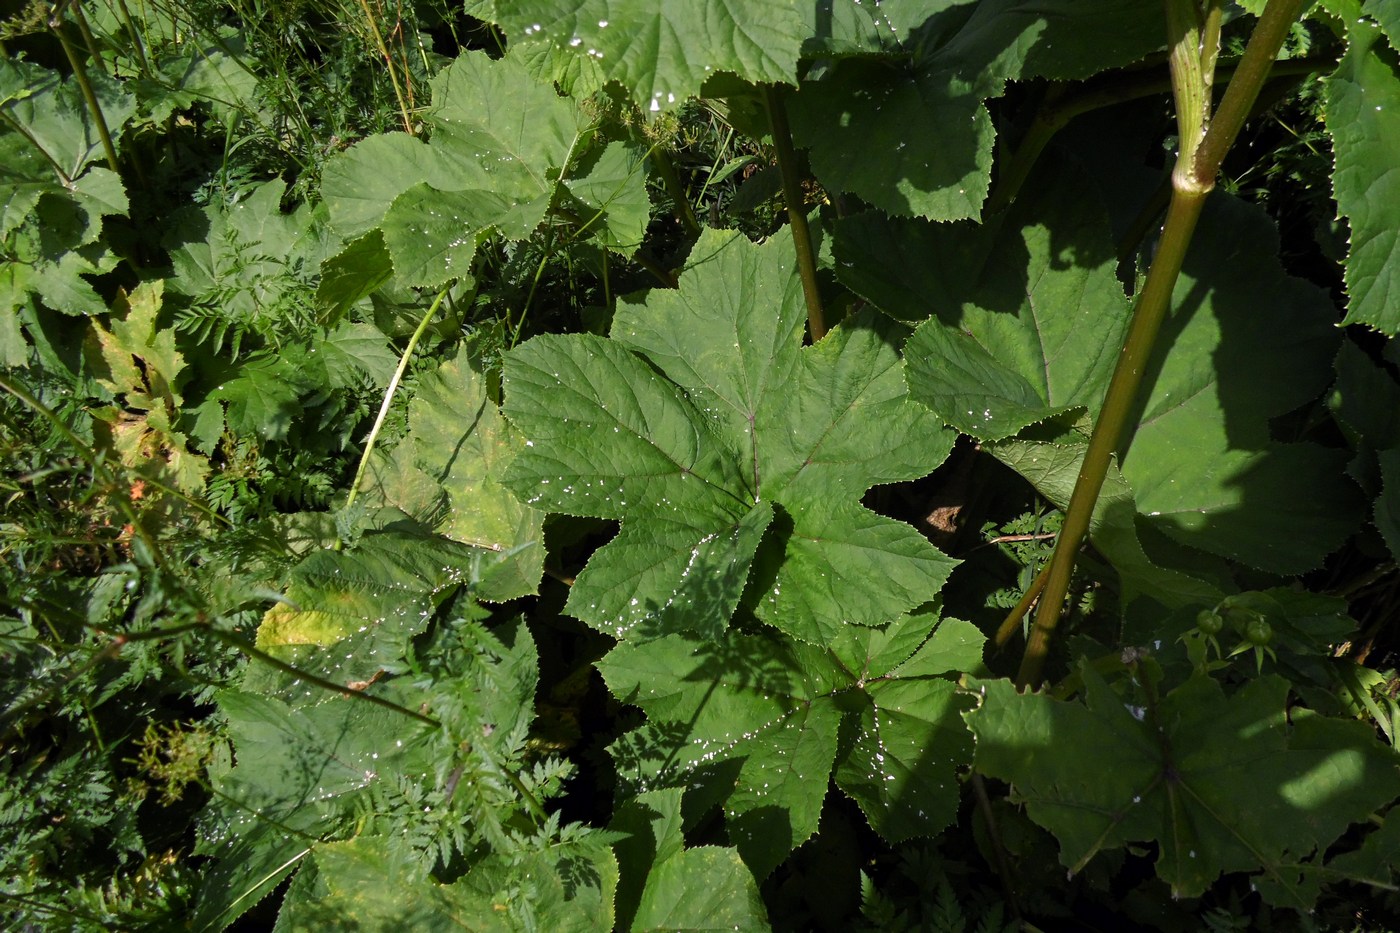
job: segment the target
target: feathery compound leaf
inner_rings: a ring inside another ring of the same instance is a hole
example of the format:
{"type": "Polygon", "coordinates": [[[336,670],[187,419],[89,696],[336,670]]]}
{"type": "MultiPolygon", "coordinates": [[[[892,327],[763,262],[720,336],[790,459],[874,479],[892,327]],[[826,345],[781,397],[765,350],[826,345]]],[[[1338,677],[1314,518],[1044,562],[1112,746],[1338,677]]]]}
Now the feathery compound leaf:
{"type": "Polygon", "coordinates": [[[673,634],[644,644],[621,643],[598,666],[614,695],[647,711],[650,723],[620,740],[612,752],[623,780],[638,790],[671,786],[703,788],[724,798],[730,836],[756,875],[764,876],[816,830],[830,775],[858,803],[876,830],[893,842],[937,832],[953,819],[959,796],[953,771],[969,752],[969,737],[956,715],[965,705],[947,674],[977,666],[983,637],[970,624],[948,619],[924,642],[934,617],[916,613],[878,629],[844,625],[822,649],[770,634],[751,636],[731,632],[715,643],[673,634]],[[838,745],[838,734],[851,737],[838,745]]]}
{"type": "Polygon", "coordinates": [[[622,84],[635,99],[653,111],[672,108],[688,97],[698,95],[705,80],[717,72],[729,72],[753,83],[795,83],[797,62],[805,30],[792,0],[688,0],[682,3],[657,3],[653,0],[478,0],[467,5],[473,14],[501,25],[513,47],[542,45],[594,59],[603,76],[622,84]]]}
{"type": "MultiPolygon", "coordinates": [[[[1376,26],[1361,17],[1347,23],[1348,48],[1336,72],[1327,80],[1326,120],[1336,155],[1333,185],[1340,212],[1349,222],[1351,233],[1345,277],[1349,299],[1346,323],[1365,323],[1392,335],[1400,333],[1400,178],[1394,168],[1400,161],[1400,73],[1395,50],[1376,26]]],[[[1393,28],[1398,18],[1392,11],[1389,22],[1393,28]]]]}
{"type": "Polygon", "coordinates": [[[566,609],[579,618],[618,637],[692,630],[715,638],[725,629],[746,588],[760,618],[802,639],[820,643],[846,622],[877,625],[934,597],[953,564],[907,525],[875,515],[858,504],[870,485],[923,477],[945,457],[952,440],[930,413],[906,399],[889,324],[868,313],[846,321],[817,346],[802,349],[803,302],[785,243],[758,247],[730,234],[707,234],[696,246],[678,290],[653,291],[643,302],[618,308],[611,341],[589,336],[547,336],[534,339],[505,356],[505,412],[528,439],[526,450],[510,465],[504,484],[538,509],[622,520],[619,535],[595,554],[571,591],[566,609]]]}
{"type": "Polygon", "coordinates": [[[1393,752],[1377,743],[1369,726],[1296,711],[1292,724],[1285,715],[1286,681],[1271,676],[1256,680],[1228,699],[1215,681],[1197,676],[1166,695],[1154,709],[1129,706],[1086,664],[1087,705],[1056,701],[1042,694],[1019,694],[1007,680],[984,683],[981,707],[965,716],[977,740],[976,769],[1012,784],[1031,817],[1059,838],[1062,863],[1078,872],[1096,852],[1138,842],[1155,842],[1159,848],[1157,872],[1179,897],[1197,897],[1225,871],[1261,872],[1253,881],[1270,903],[1309,910],[1317,887],[1296,884],[1338,835],[1400,793],[1400,775],[1393,752]]]}

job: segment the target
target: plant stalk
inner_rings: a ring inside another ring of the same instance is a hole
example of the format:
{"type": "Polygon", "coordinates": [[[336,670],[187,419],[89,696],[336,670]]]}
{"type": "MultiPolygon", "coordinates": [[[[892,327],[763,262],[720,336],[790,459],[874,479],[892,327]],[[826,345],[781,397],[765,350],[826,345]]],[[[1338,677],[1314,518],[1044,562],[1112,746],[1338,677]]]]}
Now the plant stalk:
{"type": "Polygon", "coordinates": [[[394,396],[419,341],[448,293],[448,287],[440,291],[410,338],[397,367],[386,389],[384,398],[375,421],[367,438],[364,450],[349,492],[345,508],[348,510],[354,503],[368,466],[379,434],[385,421],[394,396]]]}
{"type": "Polygon", "coordinates": [[[83,64],[72,44],[62,30],[61,7],[50,21],[51,30],[58,39],[70,63],[82,94],[92,117],[105,153],[109,168],[115,173],[120,172],[117,156],[104,115],[93,88],[88,78],[83,64]]]}
{"type": "Polygon", "coordinates": [[[770,84],[764,92],[790,226],[795,248],[797,263],[807,307],[810,338],[813,344],[825,337],[827,328],[816,277],[816,263],[797,166],[797,158],[780,89],[770,84]]]}
{"type": "Polygon", "coordinates": [[[702,229],[687,198],[668,152],[658,146],[652,148],[649,154],[652,164],[671,198],[677,218],[685,229],[687,236],[698,237],[702,229]]]}
{"type": "Polygon", "coordinates": [[[1148,361],[1198,221],[1224,157],[1243,124],[1300,9],[1302,0],[1269,0],[1223,100],[1218,116],[1211,120],[1209,67],[1213,67],[1216,50],[1202,48],[1202,41],[1218,34],[1218,24],[1211,26],[1215,2],[1203,16],[1192,0],[1166,0],[1173,34],[1172,77],[1183,142],[1172,176],[1172,194],[1159,246],[1138,299],[1121,354],[1092,433],[1051,562],[1017,680],[1019,689],[1039,687],[1052,636],[1062,611],[1077,553],[1088,531],[1095,506],[1113,458],[1119,448],[1148,361]]]}
{"type": "Polygon", "coordinates": [[[396,97],[405,131],[411,136],[415,135],[411,117],[411,112],[398,76],[396,67],[390,52],[366,0],[359,0],[367,25],[379,51],[385,61],[396,97]]]}

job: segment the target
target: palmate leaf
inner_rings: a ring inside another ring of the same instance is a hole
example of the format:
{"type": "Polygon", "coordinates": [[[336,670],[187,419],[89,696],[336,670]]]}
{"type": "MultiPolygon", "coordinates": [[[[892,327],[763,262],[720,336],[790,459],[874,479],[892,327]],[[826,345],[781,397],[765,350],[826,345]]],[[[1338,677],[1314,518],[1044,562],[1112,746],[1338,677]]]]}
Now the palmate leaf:
{"type": "Polygon", "coordinates": [[[1117,357],[1129,309],[1116,273],[1117,260],[1107,233],[1108,214],[1076,174],[1066,172],[1038,198],[1028,198],[986,227],[892,221],[872,212],[854,217],[839,226],[834,250],[840,279],[898,318],[923,322],[905,346],[906,372],[913,397],[933,408],[949,424],[983,441],[1002,440],[1033,424],[1077,408],[1096,412],[1117,357]]]}
{"type": "MultiPolygon", "coordinates": [[[[396,275],[408,286],[436,286],[468,274],[477,247],[493,230],[513,240],[527,237],[542,220],[585,128],[584,118],[572,102],[557,95],[552,87],[534,81],[523,64],[510,56],[495,62],[482,52],[462,54],[432,80],[434,107],[426,118],[433,131],[430,144],[400,133],[372,136],[327,162],[322,190],[335,229],[348,240],[379,228],[396,275]]],[[[644,180],[639,175],[627,188],[640,190],[644,180]]],[[[351,287],[343,280],[337,291],[351,287]]],[[[382,274],[375,265],[367,273],[382,274]]]]}
{"type": "MultiPolygon", "coordinates": [[[[1207,206],[1173,295],[1174,309],[1158,340],[1122,472],[1144,521],[1180,543],[1278,573],[1299,573],[1314,567],[1356,527],[1361,504],[1358,492],[1344,476],[1345,454],[1310,444],[1280,444],[1271,439],[1269,422],[1321,393],[1330,375],[1336,338],[1331,303],[1319,289],[1284,274],[1278,263],[1275,228],[1259,211],[1221,193],[1207,206]],[[1276,509],[1277,500],[1293,503],[1288,511],[1276,509]]],[[[1115,262],[1106,220],[1091,190],[1067,181],[1061,172],[1040,178],[1040,189],[1057,191],[1039,206],[1030,200],[987,228],[942,227],[922,222],[856,218],[836,249],[840,274],[856,289],[903,318],[934,311],[905,347],[911,395],[980,440],[996,440],[1071,408],[1096,409],[1102,399],[1125,325],[1126,306],[1112,273],[1115,262]],[[881,272],[915,256],[936,256],[928,292],[882,285],[881,272]]],[[[1041,491],[1063,505],[1057,491],[1047,485],[1041,491]]],[[[1045,477],[1027,473],[1040,486],[1045,477]]]]}
{"type": "Polygon", "coordinates": [[[592,58],[604,76],[620,83],[645,109],[666,110],[699,93],[706,79],[717,72],[732,73],[752,83],[795,83],[797,63],[805,32],[795,4],[787,0],[690,0],[684,3],[657,3],[652,0],[477,0],[467,4],[472,14],[501,25],[512,47],[542,45],[592,58]]]}
{"type": "MultiPolygon", "coordinates": [[[[1351,16],[1347,17],[1347,50],[1336,72],[1327,81],[1325,117],[1335,153],[1333,186],[1340,213],[1348,220],[1351,234],[1345,272],[1349,302],[1345,323],[1364,323],[1393,335],[1400,333],[1400,180],[1393,169],[1400,158],[1400,81],[1396,51],[1379,28],[1364,18],[1351,16]]],[[[1393,28],[1397,20],[1392,12],[1390,22],[1393,28]]]]}
{"type": "Polygon", "coordinates": [[[947,674],[979,666],[982,637],[970,624],[948,619],[925,641],[935,617],[925,613],[902,617],[880,629],[845,625],[820,649],[770,634],[746,635],[731,631],[716,643],[674,634],[642,644],[621,643],[598,664],[605,681],[618,698],[641,707],[649,716],[649,724],[621,739],[611,750],[622,780],[637,791],[682,786],[723,799],[730,837],[756,875],[763,877],[816,830],[830,777],[861,807],[875,830],[892,842],[937,833],[954,818],[959,797],[954,772],[969,752],[969,738],[956,714],[966,706],[947,674]]]}
{"type": "Polygon", "coordinates": [[[1087,665],[1083,666],[1088,705],[1057,701],[1042,694],[1019,694],[1007,680],[985,682],[981,707],[965,716],[977,740],[975,768],[983,774],[1010,782],[1031,818],[1054,833],[1061,843],[1061,862],[1077,873],[1095,853],[1131,843],[1155,842],[1159,848],[1157,872],[1178,897],[1199,897],[1223,872],[1259,872],[1251,881],[1269,903],[1308,910],[1318,891],[1312,864],[1350,824],[1364,819],[1400,792],[1400,773],[1394,753],[1378,744],[1370,727],[1360,722],[1326,719],[1299,709],[1285,716],[1288,683],[1272,675],[1252,682],[1230,698],[1208,677],[1195,677],[1152,704],[1140,708],[1126,703],[1087,665]]]}
{"type": "Polygon", "coordinates": [[[596,552],[570,592],[566,611],[618,637],[690,631],[717,638],[733,615],[746,588],[760,618],[802,639],[820,643],[847,622],[875,626],[934,597],[952,564],[909,526],[875,515],[858,504],[870,485],[917,478],[931,471],[946,456],[952,438],[930,413],[907,401],[889,323],[869,314],[849,319],[815,347],[800,347],[804,314],[799,285],[782,242],[757,247],[731,234],[706,234],[696,246],[678,290],[657,291],[616,311],[611,341],[584,335],[536,337],[504,358],[504,411],[527,438],[527,447],[508,468],[504,484],[540,510],[622,520],[619,536],[596,552]]]}
{"type": "Polygon", "coordinates": [[[809,147],[812,170],[827,189],[850,192],[892,215],[952,220],[976,217],[989,189],[994,131],[984,101],[1001,95],[1007,81],[1036,77],[1075,79],[1134,62],[1162,46],[1167,35],[1160,8],[1127,0],[984,0],[971,11],[944,2],[903,40],[903,49],[884,58],[845,60],[802,88],[792,99],[791,114],[795,141],[809,147]]]}

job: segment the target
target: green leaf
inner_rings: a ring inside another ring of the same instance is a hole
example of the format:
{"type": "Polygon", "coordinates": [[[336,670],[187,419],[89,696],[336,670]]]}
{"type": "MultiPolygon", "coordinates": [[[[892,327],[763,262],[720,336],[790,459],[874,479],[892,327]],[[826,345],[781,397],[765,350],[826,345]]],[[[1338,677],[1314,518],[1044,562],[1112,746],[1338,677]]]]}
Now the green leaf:
{"type": "Polygon", "coordinates": [[[322,262],[321,276],[316,288],[316,303],[323,313],[323,320],[334,323],[352,306],[388,282],[393,276],[393,261],[381,230],[373,230],[349,243],[338,253],[322,262]]]}
{"type": "Polygon", "coordinates": [[[227,403],[227,423],[230,430],[239,435],[255,435],[267,440],[279,440],[286,437],[291,426],[302,411],[300,396],[305,387],[304,380],[291,378],[292,372],[275,356],[259,354],[237,368],[237,375],[228,379],[210,394],[212,398],[227,403]]]}
{"type": "Polygon", "coordinates": [[[470,274],[472,260],[478,247],[496,223],[510,226],[517,239],[527,235],[543,216],[549,196],[543,195],[519,205],[494,192],[443,192],[421,182],[400,194],[390,206],[382,221],[383,240],[393,261],[394,269],[402,283],[414,287],[435,287],[470,274]]]}
{"type": "Polygon", "coordinates": [[[977,739],[976,770],[1011,783],[1032,819],[1054,833],[1061,843],[1061,862],[1076,873],[1099,851],[1150,841],[1158,846],[1157,872],[1178,897],[1198,897],[1224,872],[1260,872],[1252,880],[1269,903],[1310,910],[1315,892],[1296,886],[1300,865],[1320,854],[1351,824],[1364,819],[1400,792],[1400,777],[1392,752],[1377,743],[1369,726],[1295,711],[1291,726],[1286,713],[1287,682],[1272,676],[1252,681],[1231,698],[1211,678],[1195,677],[1145,709],[1123,701],[1087,664],[1083,666],[1088,705],[1056,701],[1042,694],[1018,694],[1007,680],[984,682],[981,707],[965,716],[977,739]]]}
{"type": "Polygon", "coordinates": [[[435,128],[429,145],[402,134],[374,135],[326,163],[322,191],[335,229],[344,237],[358,237],[380,226],[396,272],[408,286],[434,286],[467,275],[477,246],[493,228],[509,239],[525,239],[541,222],[583,131],[582,117],[571,102],[558,96],[552,88],[535,82],[522,64],[510,57],[495,62],[482,52],[462,54],[432,80],[434,107],[426,119],[435,128]]]}
{"type": "MultiPolygon", "coordinates": [[[[1174,309],[1156,343],[1135,433],[1121,466],[1127,489],[1115,495],[1123,508],[1131,497],[1148,524],[1182,544],[1283,574],[1313,569],[1356,528],[1360,505],[1358,493],[1344,477],[1345,453],[1309,444],[1280,444],[1271,439],[1270,420],[1314,398],[1326,385],[1337,337],[1328,297],[1310,284],[1284,275],[1277,260],[1277,236],[1268,218],[1234,198],[1217,194],[1203,215],[1172,298],[1174,309]],[[1279,500],[1294,503],[1286,513],[1274,506],[1279,500]]],[[[1062,171],[1037,175],[1044,194],[1016,206],[1002,221],[977,229],[860,216],[838,227],[837,270],[854,288],[902,317],[914,317],[925,307],[938,309],[905,346],[911,394],[948,422],[980,439],[996,441],[1077,406],[1096,413],[1117,358],[1126,319],[1106,217],[1092,194],[1066,179],[1062,171]],[[923,269],[909,287],[890,287],[899,267],[923,269]]],[[[1181,579],[1150,579],[1126,513],[1111,523],[1120,534],[1108,550],[1149,589],[1183,591],[1181,579]]],[[[1033,452],[1028,476],[1054,501],[1067,501],[1033,462],[1044,455],[1061,470],[1058,453],[1033,452]]]]}
{"type": "MultiPolygon", "coordinates": [[[[1213,584],[1183,571],[1160,565],[1145,552],[1138,531],[1139,512],[1131,489],[1115,465],[1110,467],[1091,518],[1090,534],[1096,548],[1105,555],[1119,574],[1123,605],[1140,595],[1145,595],[1168,607],[1211,604],[1225,595],[1213,584]]],[[[1030,481],[1043,496],[1059,508],[1067,509],[1080,468],[1087,439],[1080,437],[1078,443],[1047,443],[1012,439],[988,447],[988,451],[1030,481]]]]}
{"type": "Polygon", "coordinates": [[[619,82],[643,107],[654,111],[671,109],[687,98],[699,95],[706,79],[718,72],[730,72],[752,83],[796,83],[796,66],[805,31],[795,5],[787,0],[748,0],[740,5],[723,0],[699,0],[678,4],[659,4],[643,0],[478,0],[470,4],[473,14],[501,25],[512,46],[544,45],[590,57],[609,80],[619,82]]]}
{"type": "Polygon", "coordinates": [[[320,354],[328,376],[330,388],[344,389],[358,384],[360,375],[368,376],[377,387],[386,387],[397,367],[400,357],[390,345],[386,336],[373,324],[345,322],[321,336],[315,342],[314,350],[320,354]]]}
{"type": "Polygon", "coordinates": [[[1182,309],[1165,324],[1150,366],[1151,389],[1121,469],[1150,525],[1178,542],[1277,573],[1298,573],[1317,567],[1359,524],[1363,504],[1357,488],[1345,477],[1346,453],[1306,443],[1273,442],[1268,421],[1314,399],[1330,381],[1338,337],[1333,306],[1326,294],[1309,283],[1285,275],[1279,265],[1277,233],[1260,210],[1220,194],[1211,201],[1201,219],[1173,295],[1172,307],[1182,309]],[[1290,502],[1286,515],[1276,505],[1290,502]]]}
{"type": "Polygon", "coordinates": [[[891,215],[953,220],[977,217],[989,189],[994,131],[984,101],[1001,95],[1007,81],[1036,77],[1076,79],[1139,59],[1163,45],[1166,33],[1160,9],[1129,0],[985,0],[972,11],[941,9],[906,40],[899,54],[882,59],[855,59],[841,62],[804,86],[791,100],[791,119],[796,143],[809,147],[812,169],[827,190],[849,192],[891,215]]]}
{"type": "Polygon", "coordinates": [[[986,228],[885,220],[870,214],[845,223],[838,234],[837,267],[843,280],[898,316],[919,319],[934,307],[938,313],[919,327],[905,347],[906,373],[912,397],[930,406],[947,423],[981,440],[1002,440],[1033,424],[1080,407],[1096,413],[1117,357],[1128,316],[1105,211],[1077,173],[1058,172],[1045,195],[1018,203],[1001,222],[986,228]],[[937,279],[940,283],[932,293],[900,286],[909,281],[887,277],[897,263],[913,263],[916,256],[929,258],[903,268],[918,268],[922,280],[937,279]]]}
{"type": "Polygon", "coordinates": [[[526,853],[515,864],[493,855],[456,883],[442,884],[414,873],[385,837],[363,836],[349,840],[319,845],[315,850],[318,892],[306,891],[306,897],[287,901],[290,929],[340,931],[384,931],[458,929],[508,931],[535,928],[583,933],[612,928],[612,899],[618,872],[611,853],[603,846],[571,846],[550,854],[526,853]],[[531,891],[520,904],[521,879],[531,891]]]}
{"type": "Polygon", "coordinates": [[[769,929],[766,909],[752,874],[735,849],[706,846],[687,850],[659,863],[649,876],[632,929],[636,933],[658,933],[674,931],[761,931],[769,929]]]}
{"type": "Polygon", "coordinates": [[[502,601],[536,593],[544,566],[543,515],[511,495],[499,480],[524,446],[487,396],[485,381],[460,355],[420,381],[408,412],[409,432],[390,456],[377,459],[372,466],[372,483],[365,492],[432,526],[436,532],[461,543],[492,552],[482,558],[483,576],[477,591],[481,599],[502,601]]]}
{"type": "Polygon", "coordinates": [[[1349,221],[1351,236],[1345,271],[1349,302],[1345,323],[1364,323],[1393,335],[1400,333],[1400,181],[1393,170],[1400,158],[1400,73],[1395,50],[1388,45],[1381,30],[1363,18],[1347,22],[1347,51],[1327,84],[1325,117],[1335,153],[1333,187],[1340,213],[1349,221]]]}
{"type": "Polygon", "coordinates": [[[170,289],[217,308],[222,317],[237,321],[254,321],[281,308],[302,304],[314,291],[313,277],[320,264],[337,250],[340,244],[327,228],[322,209],[303,204],[291,213],[282,213],[281,202],[287,187],[280,179],[261,184],[239,202],[228,206],[214,205],[185,215],[185,227],[173,226],[165,236],[176,275],[170,282],[170,289]]]}
{"type": "Polygon", "coordinates": [[[623,641],[598,664],[609,689],[622,701],[640,706],[649,715],[648,725],[621,740],[612,751],[623,782],[640,790],[663,787],[708,787],[724,798],[730,836],[756,875],[764,876],[816,830],[830,775],[863,808],[873,827],[892,842],[938,832],[953,819],[959,796],[953,772],[969,751],[968,737],[956,714],[965,705],[946,676],[980,659],[981,635],[967,623],[945,620],[922,651],[908,657],[928,634],[932,615],[904,616],[882,629],[844,625],[827,648],[802,645],[774,634],[744,635],[732,631],[714,643],[672,634],[640,645],[623,641]]]}
{"type": "Polygon", "coordinates": [[[873,514],[857,503],[870,485],[917,478],[931,471],[946,455],[952,439],[905,397],[890,325],[868,314],[849,319],[813,348],[800,348],[804,305],[784,244],[756,247],[732,235],[707,234],[696,246],[678,290],[653,291],[643,302],[619,307],[611,341],[585,335],[536,337],[505,356],[503,410],[529,440],[507,472],[505,484],[529,504],[551,511],[623,520],[618,536],[594,555],[570,592],[568,612],[615,636],[691,630],[715,636],[727,625],[747,584],[758,616],[800,638],[820,643],[844,622],[877,625],[934,597],[952,564],[908,526],[873,514]]]}
{"type": "Polygon", "coordinates": [[[581,160],[574,175],[566,183],[569,191],[581,204],[580,216],[585,225],[583,229],[594,233],[597,240],[605,247],[630,255],[641,243],[650,221],[650,202],[646,189],[645,150],[633,144],[617,141],[593,150],[581,160]]]}
{"type": "MultiPolygon", "coordinates": [[[[256,646],[281,660],[344,685],[367,682],[403,657],[409,639],[426,628],[436,606],[460,585],[474,583],[481,575],[484,553],[441,538],[427,538],[395,533],[367,534],[354,550],[314,552],[293,569],[285,600],[266,612],[258,629],[256,646]]],[[[243,689],[277,695],[300,704],[327,700],[336,695],[305,684],[266,665],[254,664],[247,669],[243,689]]]]}
{"type": "Polygon", "coordinates": [[[1374,520],[1393,556],[1400,557],[1400,447],[1393,447],[1380,453],[1381,483],[1381,492],[1374,504],[1374,520]]]}
{"type": "Polygon", "coordinates": [[[752,873],[734,849],[709,846],[685,850],[681,816],[682,789],[670,788],[636,795],[618,807],[609,828],[629,835],[614,845],[623,876],[618,889],[618,928],[640,931],[710,930],[767,930],[766,910],[752,873]]]}
{"type": "Polygon", "coordinates": [[[1392,47],[1400,46],[1400,7],[1392,0],[1363,0],[1362,9],[1365,14],[1374,18],[1380,25],[1385,32],[1391,43],[1392,47]]]}
{"type": "MultiPolygon", "coordinates": [[[[0,60],[0,110],[24,129],[27,136],[68,179],[76,179],[89,163],[105,158],[96,123],[76,82],[72,77],[64,79],[56,73],[25,61],[7,57],[0,60]]],[[[123,128],[136,111],[136,100],[120,82],[98,69],[89,69],[87,76],[95,95],[114,145],[120,147],[123,128]]]]}
{"type": "Polygon", "coordinates": [[[237,753],[237,767],[215,780],[216,800],[201,818],[200,851],[219,857],[205,882],[195,916],[195,929],[220,929],[268,893],[307,854],[318,839],[350,827],[357,807],[372,801],[376,782],[393,785],[400,777],[429,767],[417,747],[427,727],[392,711],[363,702],[338,702],[298,710],[274,698],[227,690],[216,696],[237,753]]]}

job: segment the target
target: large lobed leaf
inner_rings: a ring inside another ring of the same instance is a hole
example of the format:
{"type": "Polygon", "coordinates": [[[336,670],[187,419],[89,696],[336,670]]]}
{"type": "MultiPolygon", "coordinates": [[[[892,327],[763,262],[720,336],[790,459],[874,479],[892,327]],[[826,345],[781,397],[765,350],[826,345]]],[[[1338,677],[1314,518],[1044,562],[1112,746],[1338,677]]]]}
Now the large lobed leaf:
{"type": "MultiPolygon", "coordinates": [[[[1173,309],[1157,342],[1122,472],[1144,522],[1181,543],[1278,573],[1299,573],[1315,567],[1356,527],[1360,498],[1345,476],[1343,454],[1306,443],[1279,444],[1270,436],[1270,421],[1315,397],[1326,385],[1336,341],[1330,301],[1319,289],[1284,274],[1278,263],[1276,232],[1258,211],[1222,194],[1207,207],[1173,295],[1173,309]],[[1273,506],[1278,500],[1293,503],[1286,512],[1273,506]]],[[[1091,187],[1058,169],[1038,176],[1036,188],[1055,192],[1036,198],[1031,192],[999,222],[984,227],[944,226],[865,215],[844,224],[836,251],[838,272],[851,286],[900,317],[916,319],[933,312],[905,347],[911,393],[960,430],[992,442],[1077,407],[1096,413],[1117,357],[1126,317],[1106,215],[1091,187]],[[893,288],[886,274],[897,266],[912,267],[919,256],[934,257],[918,288],[893,288]]],[[[1066,501],[1034,458],[1017,458],[1029,479],[1062,506],[1066,501]]],[[[1040,458],[1047,468],[1061,459],[1040,458]]]]}
{"type": "MultiPolygon", "coordinates": [[[[512,240],[527,237],[542,221],[584,130],[584,119],[572,102],[558,96],[551,87],[535,82],[521,63],[510,57],[495,62],[483,53],[465,53],[432,80],[434,107],[426,118],[433,131],[430,144],[400,133],[372,136],[326,164],[322,191],[336,231],[349,240],[379,228],[395,273],[405,285],[431,287],[468,275],[478,245],[494,231],[512,240]]],[[[619,181],[632,201],[643,185],[640,174],[619,181]]],[[[350,270],[342,263],[334,265],[343,290],[352,288],[350,270]]],[[[365,274],[382,280],[382,268],[375,262],[365,274]]]]}
{"type": "Polygon", "coordinates": [[[861,807],[875,830],[892,842],[937,833],[954,819],[959,795],[954,772],[969,753],[968,736],[956,715],[966,704],[947,675],[979,666],[983,637],[968,623],[947,619],[928,637],[934,616],[924,613],[901,617],[881,629],[843,625],[820,649],[772,634],[748,635],[731,632],[716,642],[675,634],[641,644],[622,642],[598,666],[613,694],[647,712],[649,724],[623,738],[612,750],[622,781],[639,792],[662,787],[694,788],[723,799],[731,839],[757,876],[763,877],[816,830],[830,777],[861,807]]]}
{"type": "MultiPolygon", "coordinates": [[[[1350,222],[1350,241],[1345,273],[1349,301],[1346,323],[1364,323],[1393,335],[1400,333],[1400,180],[1394,168],[1400,160],[1400,79],[1395,49],[1380,28],[1360,16],[1347,17],[1347,49],[1336,71],[1327,81],[1325,117],[1335,153],[1334,190],[1340,214],[1350,222]]],[[[1384,15],[1394,4],[1368,4],[1368,11],[1384,15]]],[[[1391,11],[1386,19],[1395,42],[1396,15],[1391,11]]]]}
{"type": "Polygon", "coordinates": [[[982,773],[1011,783],[1033,819],[1054,833],[1061,843],[1061,862],[1076,873],[1098,852],[1134,843],[1153,842],[1158,846],[1157,872],[1177,896],[1198,897],[1224,872],[1258,872],[1252,882],[1271,904],[1310,909],[1319,885],[1311,866],[1350,824],[1365,819],[1400,792],[1400,772],[1393,752],[1379,745],[1368,725],[1352,721],[1329,720],[1301,710],[1285,716],[1288,683],[1271,675],[1252,682],[1231,698],[1210,677],[1195,677],[1154,703],[1139,707],[1117,695],[1088,665],[1083,666],[1088,705],[1057,701],[1042,694],[1019,694],[1007,680],[984,683],[981,707],[965,716],[977,739],[975,768],[982,773]]]}
{"type": "Polygon", "coordinates": [[[527,438],[527,447],[509,467],[504,483],[525,501],[543,510],[622,520],[619,535],[595,554],[569,593],[568,612],[617,637],[691,631],[718,638],[746,592],[759,617],[801,639],[820,643],[848,622],[875,626],[934,597],[953,564],[907,525],[876,515],[858,503],[870,485],[918,478],[939,465],[952,441],[932,415],[906,399],[891,325],[868,313],[849,319],[814,347],[802,349],[803,302],[785,243],[757,247],[731,234],[707,234],[697,245],[677,291],[657,291],[616,311],[611,340],[582,335],[537,337],[505,356],[503,410],[527,438]]]}
{"type": "Polygon", "coordinates": [[[791,105],[795,141],[809,147],[813,171],[827,189],[849,192],[890,214],[948,220],[978,217],[990,184],[994,130],[984,101],[1001,95],[1007,81],[1039,77],[1075,79],[1136,61],[1162,46],[1166,35],[1160,7],[1129,0],[984,0],[971,10],[945,2],[926,12],[927,18],[905,38],[899,51],[884,58],[846,60],[803,86],[791,105]]]}
{"type": "Polygon", "coordinates": [[[653,0],[478,0],[467,5],[473,14],[501,25],[513,47],[543,46],[593,59],[602,75],[621,84],[638,101],[651,110],[670,109],[691,96],[698,95],[705,80],[715,73],[728,72],[753,83],[795,83],[798,55],[806,35],[797,5],[788,0],[690,0],[680,3],[658,3],[653,0]]]}

